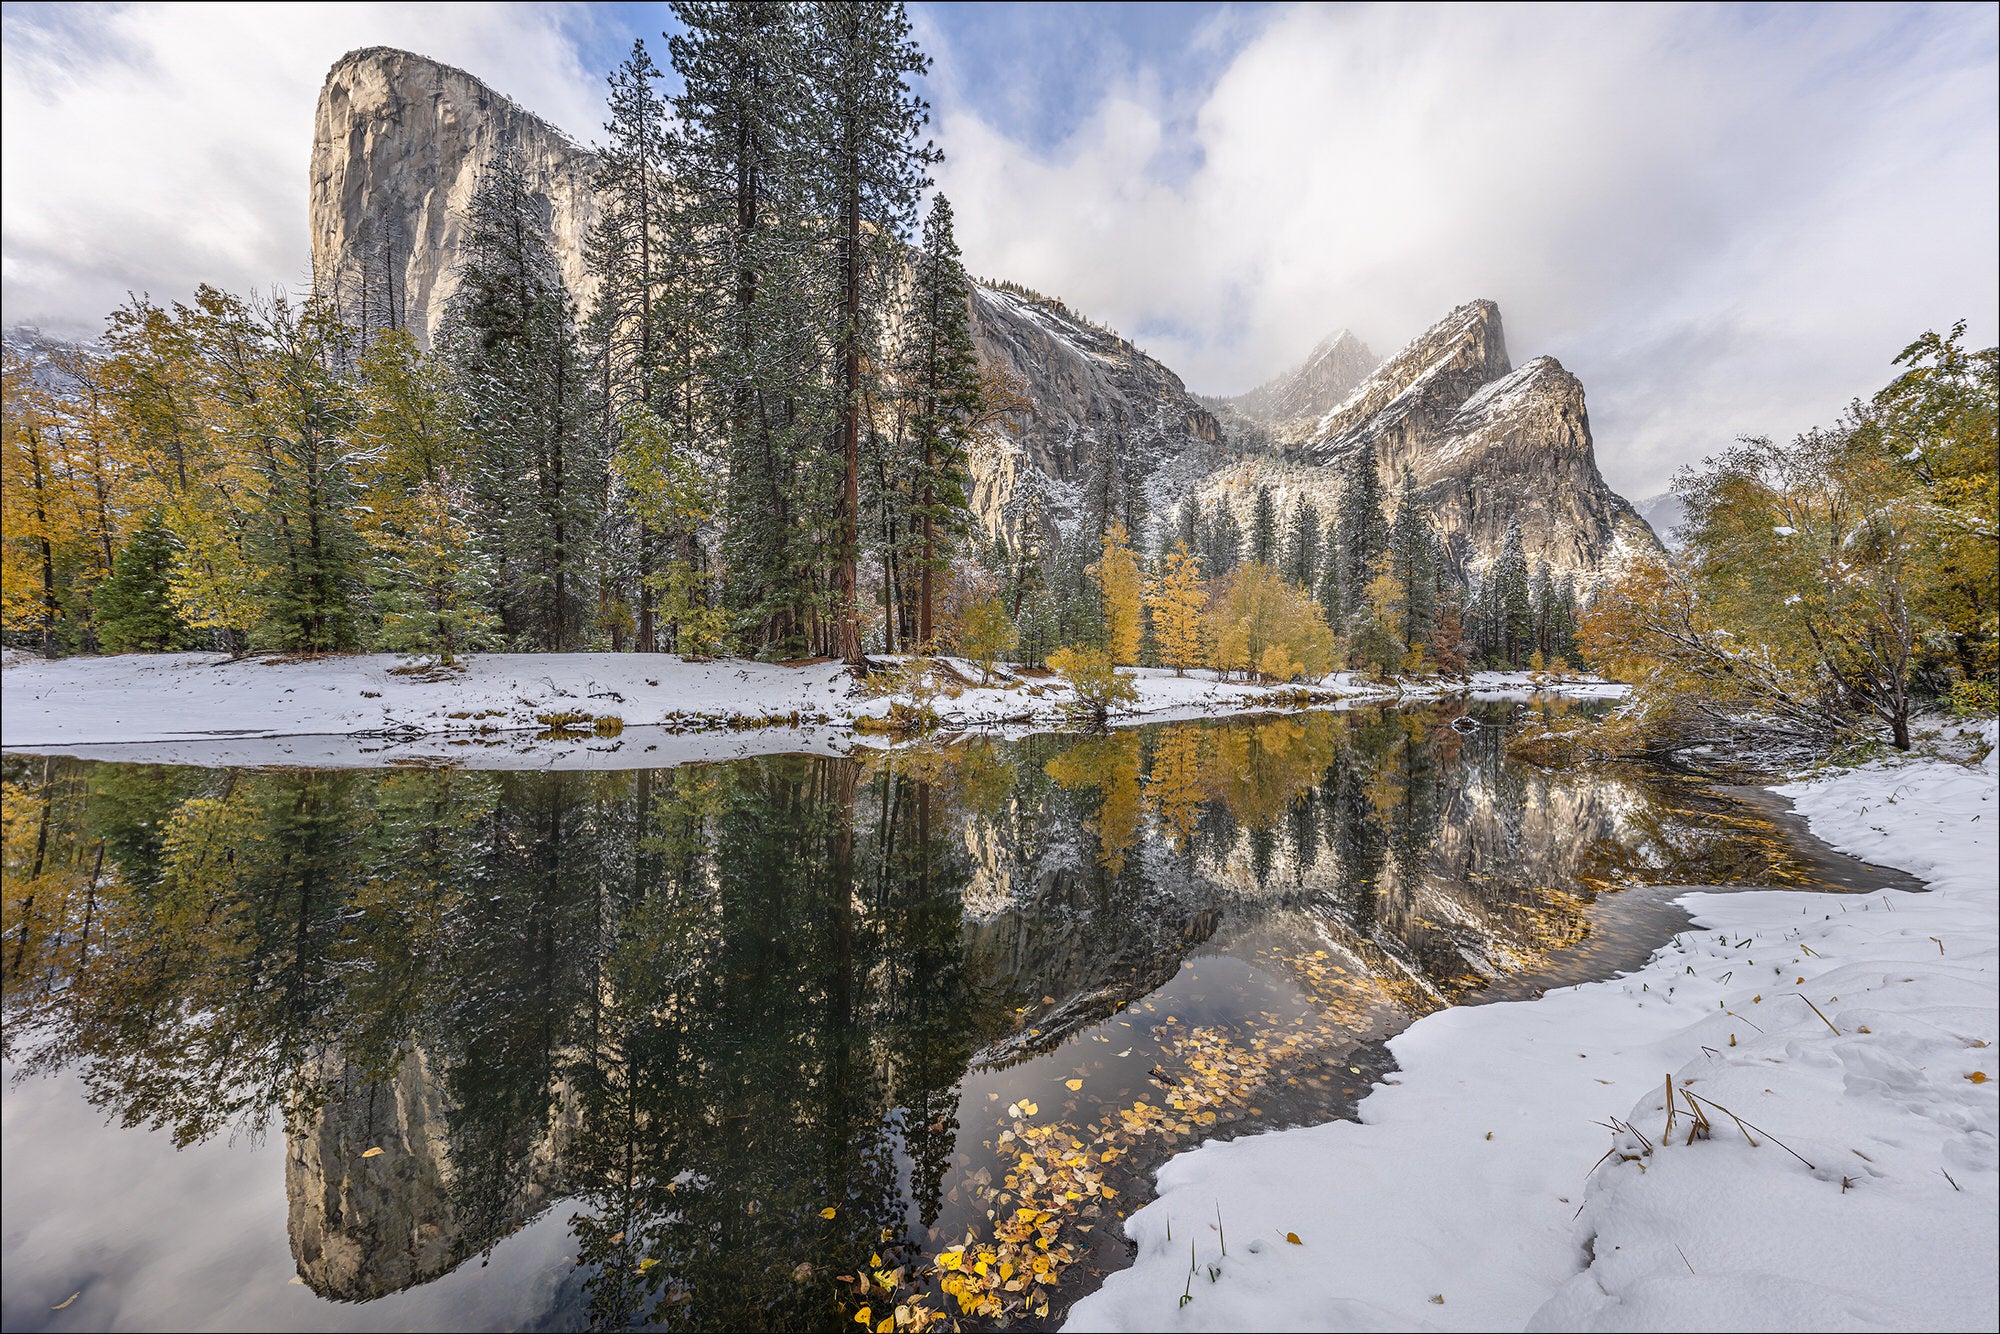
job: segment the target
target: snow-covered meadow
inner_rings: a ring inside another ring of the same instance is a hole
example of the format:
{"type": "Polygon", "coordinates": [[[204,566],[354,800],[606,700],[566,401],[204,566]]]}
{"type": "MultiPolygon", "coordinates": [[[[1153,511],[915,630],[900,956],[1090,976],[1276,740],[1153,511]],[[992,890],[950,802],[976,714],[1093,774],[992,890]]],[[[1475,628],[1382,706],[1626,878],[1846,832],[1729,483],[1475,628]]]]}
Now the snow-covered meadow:
{"type": "Polygon", "coordinates": [[[1687,894],[1695,922],[1632,974],[1519,1002],[1447,1010],[1423,1019],[1389,1044],[1401,1069],[1360,1104],[1360,1119],[1206,1145],[1167,1163],[1157,1199],[1127,1221],[1138,1259],[1073,1308],[1067,1329],[1992,1329],[2000,1317],[2000,1165],[2000,1054],[1995,728],[1977,767],[1932,758],[1878,763],[1782,788],[1819,837],[1854,855],[1924,876],[1930,892],[1845,895],[1775,891],[1687,894]]]}

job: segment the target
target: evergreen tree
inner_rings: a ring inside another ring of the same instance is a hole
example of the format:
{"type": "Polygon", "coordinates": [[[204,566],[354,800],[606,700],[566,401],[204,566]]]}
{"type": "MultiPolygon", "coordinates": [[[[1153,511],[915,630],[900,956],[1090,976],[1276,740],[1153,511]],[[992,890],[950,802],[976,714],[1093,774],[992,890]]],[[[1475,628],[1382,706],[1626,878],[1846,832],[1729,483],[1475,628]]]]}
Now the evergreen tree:
{"type": "Polygon", "coordinates": [[[981,409],[981,379],[970,324],[969,288],[953,233],[952,209],[941,193],[935,196],[925,221],[904,317],[897,380],[909,444],[905,482],[912,502],[919,584],[916,623],[917,642],[927,644],[933,637],[935,575],[945,566],[951,545],[966,532],[969,516],[967,494],[968,450],[981,409]]]}
{"type": "MultiPolygon", "coordinates": [[[[653,407],[655,385],[670,378],[679,361],[674,355],[672,215],[666,179],[668,132],[667,105],[657,86],[661,74],[641,41],[635,41],[628,57],[609,76],[607,139],[598,149],[600,167],[593,181],[600,214],[586,245],[586,259],[597,281],[597,300],[585,335],[599,374],[599,435],[614,442],[619,413],[635,403],[653,407]]],[[[637,606],[635,648],[648,652],[657,648],[654,569],[659,548],[673,539],[617,499],[613,502],[607,546],[630,546],[632,591],[637,606]]],[[[674,422],[673,404],[663,401],[662,421],[674,422]]]]}
{"type": "MultiPolygon", "coordinates": [[[[808,216],[829,221],[835,227],[831,289],[836,313],[832,340],[836,380],[832,399],[840,483],[833,509],[831,623],[822,648],[852,663],[860,660],[857,595],[860,444],[865,406],[863,371],[877,340],[888,275],[938,153],[915,138],[927,119],[927,107],[906,81],[927,71],[929,62],[912,40],[904,5],[880,0],[822,1],[802,14],[811,99],[805,110],[801,173],[810,183],[808,216]]],[[[931,578],[937,558],[936,509],[950,508],[933,480],[923,485],[925,530],[919,636],[928,640],[931,578]]],[[[934,268],[933,287],[949,290],[959,279],[948,206],[932,212],[939,234],[927,226],[925,256],[934,268]]]]}
{"type": "Polygon", "coordinates": [[[258,331],[261,354],[232,388],[238,444],[258,481],[250,543],[255,561],[266,571],[260,587],[263,629],[268,642],[285,649],[322,652],[355,647],[362,633],[362,548],[354,527],[349,469],[351,436],[360,411],[351,382],[336,370],[333,351],[340,333],[331,308],[319,303],[297,308],[280,298],[261,311],[258,331]]]}
{"type": "Polygon", "coordinates": [[[1293,509],[1289,518],[1284,567],[1285,576],[1296,585],[1307,590],[1314,590],[1319,581],[1321,558],[1321,520],[1316,506],[1309,500],[1302,498],[1293,509]]]}
{"type": "Polygon", "coordinates": [[[447,314],[443,342],[466,413],[465,428],[480,445],[469,487],[477,509],[477,535],[494,573],[498,614],[510,642],[558,652],[582,647],[593,542],[604,482],[604,461],[593,387],[586,376],[571,304],[555,260],[542,203],[531,193],[518,160],[509,152],[496,158],[482,179],[470,210],[459,287],[447,314]]]}
{"type": "Polygon", "coordinates": [[[1415,501],[1413,484],[1407,473],[1399,490],[1397,512],[1390,535],[1390,569],[1400,589],[1403,640],[1409,647],[1432,646],[1437,623],[1435,542],[1429,526],[1415,501]]]}
{"type": "Polygon", "coordinates": [[[1340,581],[1345,613],[1351,614],[1363,604],[1368,586],[1375,576],[1375,564],[1389,546],[1389,525],[1383,513],[1381,486],[1372,449],[1362,448],[1356,451],[1347,466],[1337,510],[1340,581]]]}
{"type": "Polygon", "coordinates": [[[1250,560],[1275,568],[1280,560],[1278,529],[1275,501],[1269,487],[1259,485],[1253,503],[1250,536],[1250,560]]]}
{"type": "Polygon", "coordinates": [[[151,512],[115,557],[111,576],[98,589],[94,600],[97,634],[106,652],[161,651],[191,647],[195,637],[169,600],[169,578],[176,556],[177,544],[157,512],[151,512]]]}
{"type": "Polygon", "coordinates": [[[1199,503],[1193,494],[1189,494],[1182,499],[1176,509],[1171,536],[1167,540],[1169,545],[1176,541],[1198,559],[1205,548],[1202,516],[1199,503]]]}
{"type": "Polygon", "coordinates": [[[1242,542],[1240,529],[1231,506],[1225,497],[1217,500],[1208,529],[1208,539],[1203,566],[1205,576],[1210,579],[1224,578],[1234,570],[1239,560],[1242,542]]]}
{"type": "Polygon", "coordinates": [[[1518,521],[1510,521],[1500,554],[1489,575],[1491,598],[1489,614],[1492,618],[1493,651],[1510,667],[1519,668],[1535,648],[1535,623],[1528,570],[1518,521]]]}
{"type": "Polygon", "coordinates": [[[1046,589],[1038,587],[1027,596],[1016,618],[1016,652],[1020,661],[1029,665],[1040,665],[1060,643],[1059,623],[1053,601],[1046,589]]]}
{"type": "Polygon", "coordinates": [[[681,80],[669,149],[676,203],[688,234],[699,239],[688,264],[689,301],[706,325],[689,358],[690,414],[720,443],[720,471],[728,479],[722,507],[726,600],[738,618],[740,637],[753,649],[787,657],[812,645],[825,605],[824,570],[813,562],[812,545],[835,520],[834,473],[824,467],[827,441],[841,441],[827,383],[826,317],[835,304],[820,259],[831,217],[805,196],[804,157],[814,78],[803,9],[757,0],[680,0],[671,7],[684,30],[670,37],[671,64],[681,80]]]}

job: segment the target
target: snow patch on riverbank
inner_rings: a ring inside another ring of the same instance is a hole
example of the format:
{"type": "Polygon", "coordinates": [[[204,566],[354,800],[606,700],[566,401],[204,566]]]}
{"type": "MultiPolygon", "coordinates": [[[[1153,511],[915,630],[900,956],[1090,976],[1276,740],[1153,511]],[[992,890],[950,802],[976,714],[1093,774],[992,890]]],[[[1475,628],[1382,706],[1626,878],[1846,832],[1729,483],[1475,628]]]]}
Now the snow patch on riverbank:
{"type": "Polygon", "coordinates": [[[1995,755],[1973,768],[1935,759],[1878,763],[1783,789],[1817,835],[1848,853],[1925,875],[1932,890],[1848,895],[1770,891],[1685,896],[1697,922],[1633,974],[1520,1002],[1447,1010],[1423,1019],[1389,1044],[1402,1069],[1360,1104],[1360,1124],[1343,1122],[1205,1145],[1162,1168],[1157,1199],[1126,1222],[1139,1258],[1074,1307],[1066,1329],[1991,1328],[2000,1310],[1999,1049],[2000,908],[1995,755]],[[1693,1122],[1682,1093],[1699,1098],[1711,1137],[1685,1142],[1693,1122]],[[1677,1089],[1674,1130],[1666,1130],[1666,1076],[1677,1089]]]}
{"type": "MultiPolygon", "coordinates": [[[[84,657],[47,662],[9,652],[5,667],[0,743],[14,749],[320,736],[371,737],[405,742],[418,737],[490,737],[544,730],[543,716],[562,713],[618,718],[624,728],[661,727],[677,734],[749,727],[850,728],[857,717],[886,714],[892,700],[865,694],[856,678],[837,662],[790,666],[736,659],[694,662],[666,654],[485,654],[468,657],[457,670],[415,671],[394,655],[344,655],[305,659],[229,659],[203,654],[84,657]]],[[[1166,669],[1136,669],[1139,699],[1116,716],[1200,717],[1286,707],[1295,690],[1216,680],[1206,671],[1178,677],[1166,669]]],[[[935,704],[948,728],[1064,722],[1074,696],[1059,679],[1003,676],[990,686],[971,685],[935,704]]],[[[1394,699],[1397,691],[1337,673],[1316,688],[1341,697],[1394,699]]],[[[1532,684],[1522,672],[1474,677],[1472,692],[1514,696],[1532,684]]],[[[1585,681],[1559,686],[1567,693],[1614,693],[1624,688],[1585,681]]],[[[978,669],[958,660],[954,670],[975,681],[978,669]]],[[[1408,697],[1436,694],[1429,686],[1408,697]]]]}

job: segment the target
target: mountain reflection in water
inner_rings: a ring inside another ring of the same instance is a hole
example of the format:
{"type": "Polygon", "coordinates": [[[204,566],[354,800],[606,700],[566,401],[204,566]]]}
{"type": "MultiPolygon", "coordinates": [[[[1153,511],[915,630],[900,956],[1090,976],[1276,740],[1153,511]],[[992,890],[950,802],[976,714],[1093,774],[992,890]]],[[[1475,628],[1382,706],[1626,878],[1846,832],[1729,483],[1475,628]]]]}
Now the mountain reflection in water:
{"type": "Polygon", "coordinates": [[[1500,723],[1511,709],[1445,704],[956,743],[848,758],[788,756],[632,772],[250,771],[6,757],[4,977],[9,1096],[60,1070],[80,1080],[100,1120],[166,1130],[181,1147],[266,1121],[282,1132],[289,1241],[299,1276],[320,1297],[360,1304],[437,1279],[554,1206],[569,1224],[573,1264],[544,1309],[518,1311],[521,1325],[845,1328],[871,1303],[870,1323],[917,1329],[951,1316],[1054,1321],[1075,1284],[1116,1253],[1117,1223],[1165,1156],[1207,1134],[1340,1114],[1364,1088],[1364,1045],[1584,938],[1598,891],[1638,883],[1806,883],[1810,872],[1771,826],[1683,781],[1636,768],[1553,774],[1507,762],[1500,723]]]}

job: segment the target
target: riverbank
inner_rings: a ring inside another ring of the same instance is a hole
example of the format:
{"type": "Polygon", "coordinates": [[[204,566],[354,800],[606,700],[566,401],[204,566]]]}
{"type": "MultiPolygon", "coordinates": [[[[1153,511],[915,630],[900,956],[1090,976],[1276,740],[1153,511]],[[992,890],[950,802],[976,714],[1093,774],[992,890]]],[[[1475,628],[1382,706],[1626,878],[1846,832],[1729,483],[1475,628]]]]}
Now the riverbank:
{"type": "Polygon", "coordinates": [[[2000,1305],[2000,1162],[1996,1158],[2000,972],[1995,727],[1987,725],[1977,766],[1935,758],[1880,762],[1781,788],[1819,837],[1848,853],[1919,874],[1931,889],[1851,895],[1766,891],[1685,895],[1696,922],[1634,973],[1525,1001],[1452,1009],[1425,1018],[1389,1044],[1401,1068],[1360,1105],[1360,1119],[1203,1146],[1166,1164],[1155,1201],[1127,1220],[1138,1258],[1072,1309],[1067,1329],[1991,1328],[2000,1305]]]}
{"type": "MultiPolygon", "coordinates": [[[[480,654],[449,670],[417,668],[396,655],[228,658],[210,654],[129,655],[44,661],[9,652],[6,660],[0,745],[28,749],[168,743],[226,743],[269,738],[358,736],[389,747],[428,737],[491,741],[555,731],[575,739],[654,727],[671,736],[766,729],[844,732],[889,710],[893,697],[868,695],[847,668],[833,661],[792,666],[737,659],[690,661],[667,654],[480,654]]],[[[981,686],[976,666],[947,659],[967,683],[934,704],[947,728],[1061,724],[1075,698],[1059,677],[998,670],[991,686],[981,686]]],[[[1216,681],[1211,673],[1134,668],[1138,699],[1116,711],[1118,718],[1213,716],[1297,706],[1301,689],[1216,681]]],[[[1433,682],[1399,690],[1341,673],[1311,687],[1318,699],[1432,697],[1445,688],[1433,682]]],[[[1518,695],[1539,687],[1528,673],[1480,673],[1463,688],[1480,695],[1518,695]]],[[[1624,688],[1586,678],[1549,686],[1573,694],[1616,697],[1624,688]]]]}

